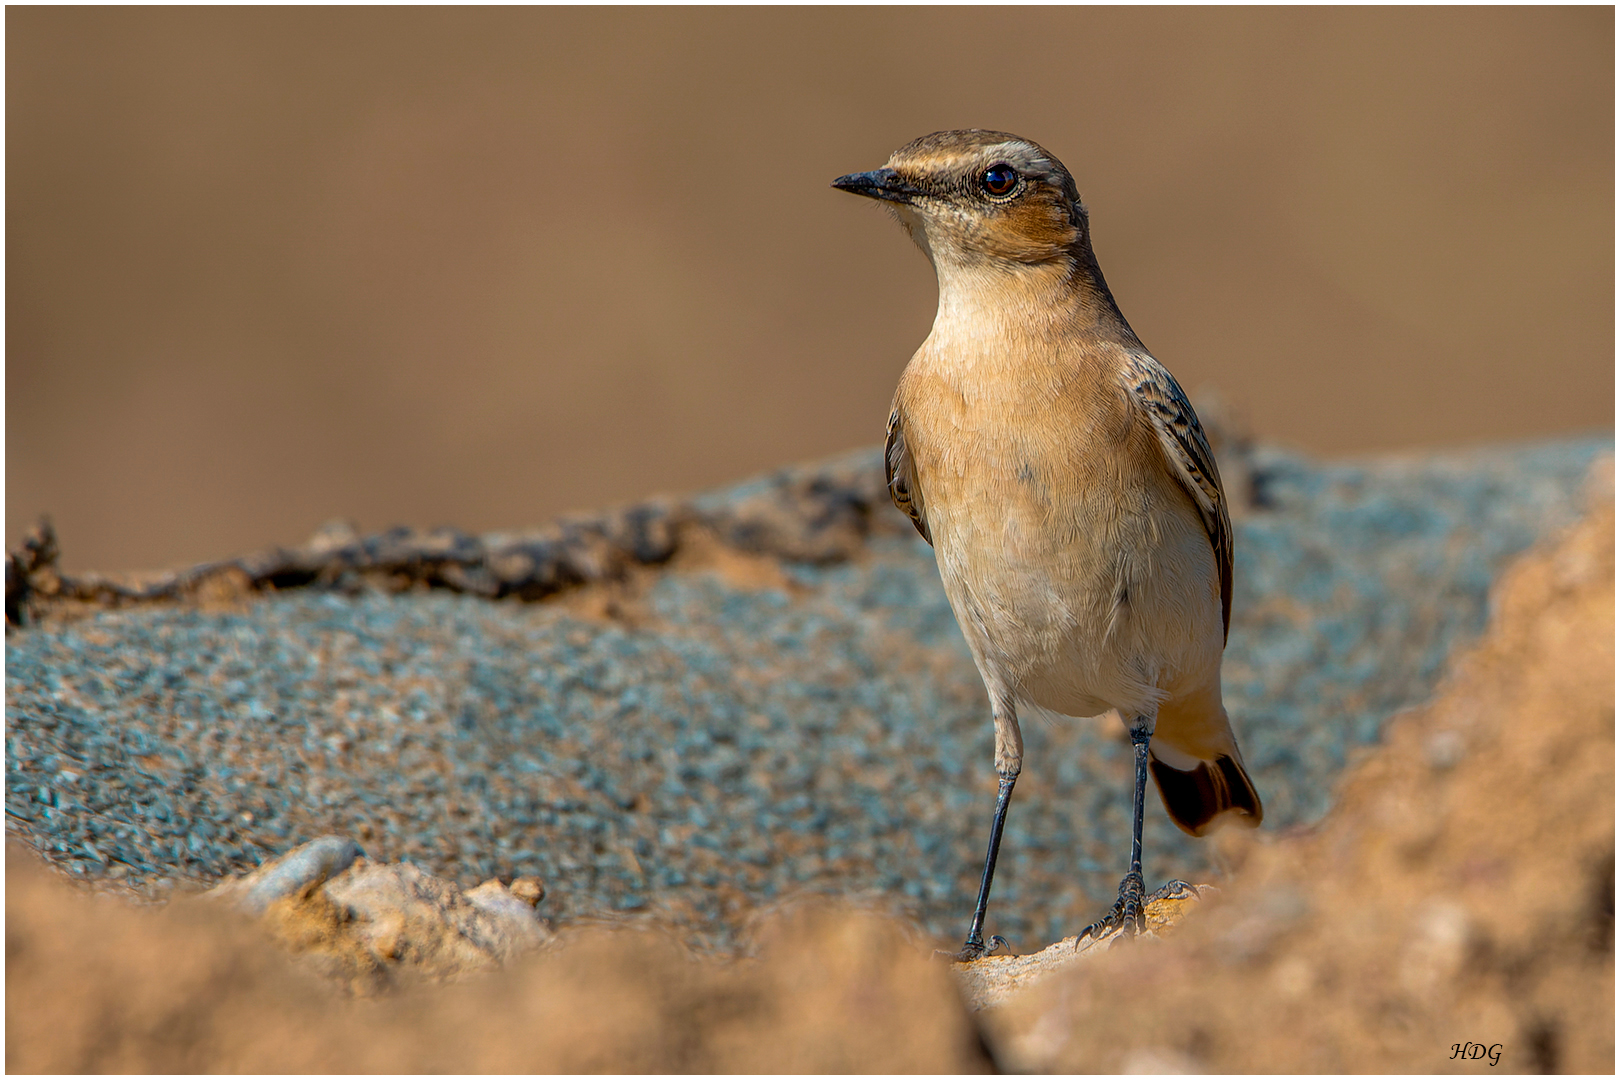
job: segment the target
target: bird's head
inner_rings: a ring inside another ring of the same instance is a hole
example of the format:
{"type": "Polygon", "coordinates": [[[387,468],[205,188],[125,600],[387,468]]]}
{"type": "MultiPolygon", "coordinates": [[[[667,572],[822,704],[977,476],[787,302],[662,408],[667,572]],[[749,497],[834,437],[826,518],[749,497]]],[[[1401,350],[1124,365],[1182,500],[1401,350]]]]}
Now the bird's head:
{"type": "Polygon", "coordinates": [[[1015,268],[1087,261],[1089,240],[1086,214],[1071,176],[1060,161],[1037,144],[1009,133],[975,129],[938,132],[918,138],[896,151],[881,169],[838,177],[833,187],[887,202],[943,277],[955,269],[1015,268]]]}

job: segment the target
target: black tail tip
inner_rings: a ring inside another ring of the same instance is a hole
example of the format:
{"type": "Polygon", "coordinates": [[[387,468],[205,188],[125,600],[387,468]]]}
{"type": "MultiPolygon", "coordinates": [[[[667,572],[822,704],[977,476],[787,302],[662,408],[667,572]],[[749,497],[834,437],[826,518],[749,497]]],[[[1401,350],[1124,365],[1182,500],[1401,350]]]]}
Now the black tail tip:
{"type": "Polygon", "coordinates": [[[1240,761],[1226,754],[1218,755],[1214,761],[1201,761],[1193,770],[1183,771],[1166,765],[1150,754],[1150,767],[1167,812],[1179,828],[1193,836],[1203,836],[1219,825],[1235,821],[1250,827],[1257,827],[1264,817],[1261,801],[1240,761]]]}

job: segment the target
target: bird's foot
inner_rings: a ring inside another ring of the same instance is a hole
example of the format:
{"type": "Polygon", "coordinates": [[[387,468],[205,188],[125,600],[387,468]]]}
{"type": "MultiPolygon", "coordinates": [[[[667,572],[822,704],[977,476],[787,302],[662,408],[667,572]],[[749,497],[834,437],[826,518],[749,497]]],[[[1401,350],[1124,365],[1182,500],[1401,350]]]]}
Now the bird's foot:
{"type": "Polygon", "coordinates": [[[1107,915],[1083,929],[1077,937],[1082,941],[1088,938],[1101,939],[1117,931],[1124,931],[1134,936],[1145,929],[1144,911],[1146,902],[1145,887],[1141,875],[1133,871],[1125,876],[1120,885],[1117,899],[1107,915]]]}
{"type": "Polygon", "coordinates": [[[1145,897],[1143,902],[1144,910],[1149,905],[1157,901],[1195,899],[1199,896],[1199,888],[1179,879],[1171,879],[1158,889],[1145,897]]]}
{"type": "Polygon", "coordinates": [[[1147,908],[1155,902],[1195,899],[1200,895],[1198,888],[1182,880],[1172,879],[1150,894],[1143,895],[1143,884],[1139,876],[1128,874],[1121,884],[1119,895],[1109,913],[1080,932],[1076,944],[1089,938],[1100,940],[1122,931],[1133,937],[1147,930],[1147,908]]]}
{"type": "Polygon", "coordinates": [[[1011,953],[1011,946],[1001,935],[992,935],[987,943],[982,940],[969,939],[959,951],[953,953],[945,950],[935,950],[934,954],[936,958],[954,962],[970,962],[1001,953],[1011,953]]]}

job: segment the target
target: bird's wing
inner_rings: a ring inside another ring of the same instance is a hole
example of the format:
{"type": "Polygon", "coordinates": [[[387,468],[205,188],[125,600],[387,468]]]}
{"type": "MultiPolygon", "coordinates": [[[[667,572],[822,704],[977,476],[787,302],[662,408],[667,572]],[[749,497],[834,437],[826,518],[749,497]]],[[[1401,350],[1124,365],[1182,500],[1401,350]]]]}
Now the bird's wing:
{"type": "Polygon", "coordinates": [[[1168,465],[1187,491],[1200,514],[1212,545],[1220,578],[1224,637],[1229,632],[1232,589],[1233,545],[1232,530],[1219,472],[1211,449],[1192,406],[1173,376],[1158,361],[1144,353],[1133,353],[1126,366],[1124,375],[1126,390],[1144,407],[1154,426],[1168,465]]]}
{"type": "Polygon", "coordinates": [[[921,536],[932,546],[932,539],[927,522],[922,493],[917,483],[911,458],[905,441],[901,410],[897,407],[892,411],[888,422],[885,455],[887,485],[894,504],[909,517],[921,536]]]}

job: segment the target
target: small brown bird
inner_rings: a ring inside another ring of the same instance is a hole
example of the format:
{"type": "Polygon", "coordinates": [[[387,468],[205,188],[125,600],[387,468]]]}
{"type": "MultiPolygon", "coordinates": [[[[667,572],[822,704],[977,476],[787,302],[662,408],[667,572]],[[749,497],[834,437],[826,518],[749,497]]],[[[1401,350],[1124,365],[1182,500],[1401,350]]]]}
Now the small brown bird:
{"type": "Polygon", "coordinates": [[[964,130],[927,134],[896,151],[882,169],[839,177],[834,187],[887,202],[936,269],[940,303],[931,332],[901,375],[888,424],[887,465],[891,497],[934,548],[945,591],[990,694],[999,790],[976,908],[961,959],[984,956],[983,923],[1007,808],[1022,761],[1019,709],[1086,717],[1118,710],[1134,746],[1136,765],[1131,863],[1111,913],[1085,932],[1121,926],[1140,932],[1147,897],[1140,869],[1145,780],[1150,770],[1172,821],[1195,836],[1227,817],[1258,826],[1262,805],[1247,775],[1221,698],[1220,665],[1229,625],[1232,588],[1232,531],[1218,470],[1194,410],[1174,378],[1142,345],[1115,303],[1092,251],[1087,211],[1065,166],[1034,142],[1003,132],[964,130]]]}

